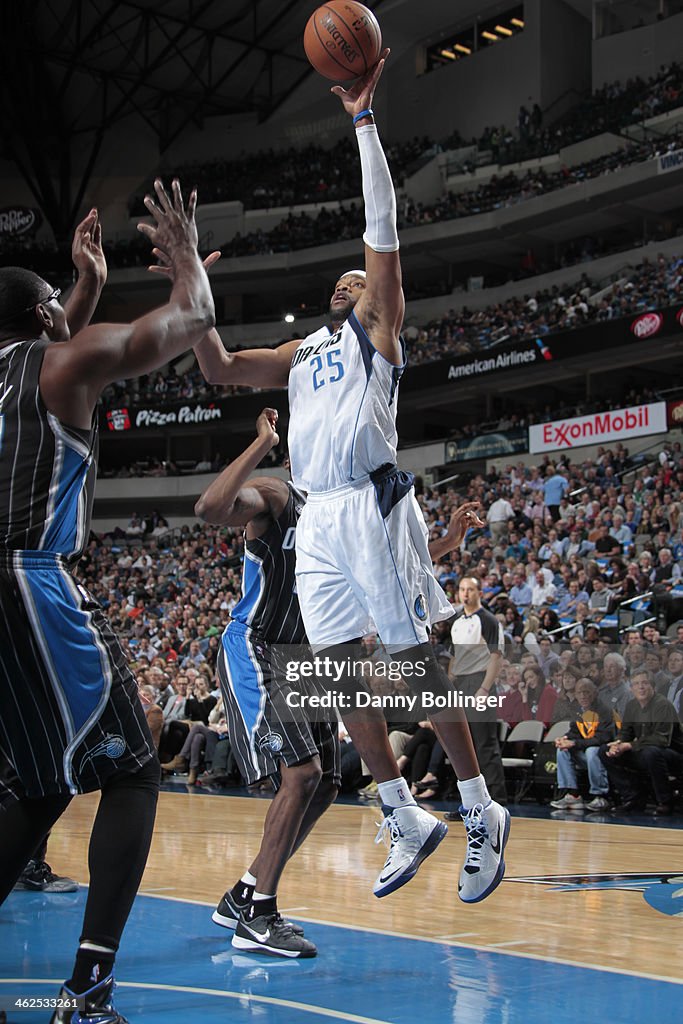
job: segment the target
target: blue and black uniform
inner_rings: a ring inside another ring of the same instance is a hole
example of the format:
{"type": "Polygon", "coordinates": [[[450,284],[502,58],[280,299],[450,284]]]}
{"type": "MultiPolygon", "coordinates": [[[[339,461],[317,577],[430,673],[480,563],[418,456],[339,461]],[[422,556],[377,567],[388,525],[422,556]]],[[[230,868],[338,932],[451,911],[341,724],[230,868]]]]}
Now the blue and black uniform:
{"type": "Polygon", "coordinates": [[[223,695],[229,734],[241,772],[249,784],[267,776],[276,776],[279,760],[291,767],[319,754],[324,778],[341,785],[340,758],[336,721],[311,721],[310,716],[289,706],[286,698],[293,688],[286,678],[286,662],[311,658],[296,591],[295,569],[296,555],[295,543],[296,527],[306,499],[289,483],[289,496],[284,509],[259,538],[245,539],[242,597],[231,613],[231,619],[223,634],[218,664],[218,675],[223,695]]]}
{"type": "Polygon", "coordinates": [[[136,682],[119,643],[98,604],[71,574],[88,540],[96,476],[97,426],[84,430],[66,426],[47,410],[40,394],[39,380],[48,340],[11,343],[0,350],[0,666],[0,807],[20,799],[100,790],[115,772],[136,772],[156,755],[137,692],[136,682]]]}

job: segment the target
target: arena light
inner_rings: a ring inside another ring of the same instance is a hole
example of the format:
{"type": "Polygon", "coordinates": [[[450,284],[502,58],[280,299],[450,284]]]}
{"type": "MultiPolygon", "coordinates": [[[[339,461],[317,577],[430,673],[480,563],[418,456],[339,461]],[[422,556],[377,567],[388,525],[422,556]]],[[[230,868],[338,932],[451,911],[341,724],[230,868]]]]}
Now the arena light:
{"type": "Polygon", "coordinates": [[[456,54],[452,51],[448,49],[442,49],[438,52],[443,56],[451,60],[457,60],[456,54]]]}
{"type": "Polygon", "coordinates": [[[292,313],[287,313],[284,317],[284,321],[289,324],[294,323],[295,321],[295,317],[292,313]]]}
{"type": "Polygon", "coordinates": [[[499,41],[498,37],[494,34],[486,30],[482,32],[482,37],[492,42],[495,41],[499,41]]]}
{"type": "Polygon", "coordinates": [[[459,43],[455,43],[454,49],[459,52],[468,55],[472,53],[472,49],[459,43]]]}
{"type": "Polygon", "coordinates": [[[511,24],[520,29],[524,29],[525,25],[524,21],[516,17],[511,19],[511,24]]]}
{"type": "Polygon", "coordinates": [[[495,31],[500,34],[508,37],[513,35],[512,30],[504,26],[497,24],[495,27],[495,31]]]}

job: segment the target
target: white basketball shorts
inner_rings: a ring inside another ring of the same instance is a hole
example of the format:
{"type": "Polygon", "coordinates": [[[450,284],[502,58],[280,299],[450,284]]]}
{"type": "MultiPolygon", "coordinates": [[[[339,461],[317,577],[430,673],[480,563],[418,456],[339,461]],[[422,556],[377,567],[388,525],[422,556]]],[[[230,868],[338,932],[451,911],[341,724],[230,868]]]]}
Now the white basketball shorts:
{"type": "Polygon", "coordinates": [[[310,493],[296,530],[296,573],[298,597],[309,642],[317,651],[376,631],[385,647],[398,651],[427,641],[430,623],[453,616],[453,609],[434,576],[428,550],[428,532],[412,486],[412,476],[389,466],[353,483],[328,492],[310,493]]]}

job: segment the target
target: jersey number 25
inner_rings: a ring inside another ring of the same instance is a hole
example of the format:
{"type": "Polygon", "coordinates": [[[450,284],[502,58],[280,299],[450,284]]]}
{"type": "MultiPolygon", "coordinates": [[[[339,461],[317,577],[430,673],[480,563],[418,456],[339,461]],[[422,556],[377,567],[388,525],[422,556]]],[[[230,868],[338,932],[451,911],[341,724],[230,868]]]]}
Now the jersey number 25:
{"type": "Polygon", "coordinates": [[[321,355],[315,356],[311,361],[311,365],[313,369],[313,388],[315,392],[327,384],[335,383],[342,379],[344,375],[344,366],[340,359],[340,349],[332,349],[325,353],[325,361],[321,355]],[[333,372],[330,374],[326,373],[327,369],[333,372]]]}

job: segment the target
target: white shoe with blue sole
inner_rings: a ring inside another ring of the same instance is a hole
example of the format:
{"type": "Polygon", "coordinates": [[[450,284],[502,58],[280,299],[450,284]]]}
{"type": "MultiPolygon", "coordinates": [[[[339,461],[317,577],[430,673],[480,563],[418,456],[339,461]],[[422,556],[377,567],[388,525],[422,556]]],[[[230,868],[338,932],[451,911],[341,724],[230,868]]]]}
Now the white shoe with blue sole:
{"type": "Polygon", "coordinates": [[[411,880],[424,860],[433,853],[446,835],[448,830],[447,825],[415,803],[404,807],[394,809],[383,806],[385,817],[374,842],[378,843],[388,838],[390,848],[386,862],[373,887],[374,896],[381,898],[393,892],[411,880]]]}
{"type": "Polygon", "coordinates": [[[461,871],[458,887],[459,898],[466,903],[476,903],[482,901],[494,891],[503,879],[505,870],[504,851],[508,840],[510,828],[510,815],[508,810],[492,800],[485,808],[482,804],[475,804],[470,810],[460,809],[467,835],[467,855],[461,871]]]}

